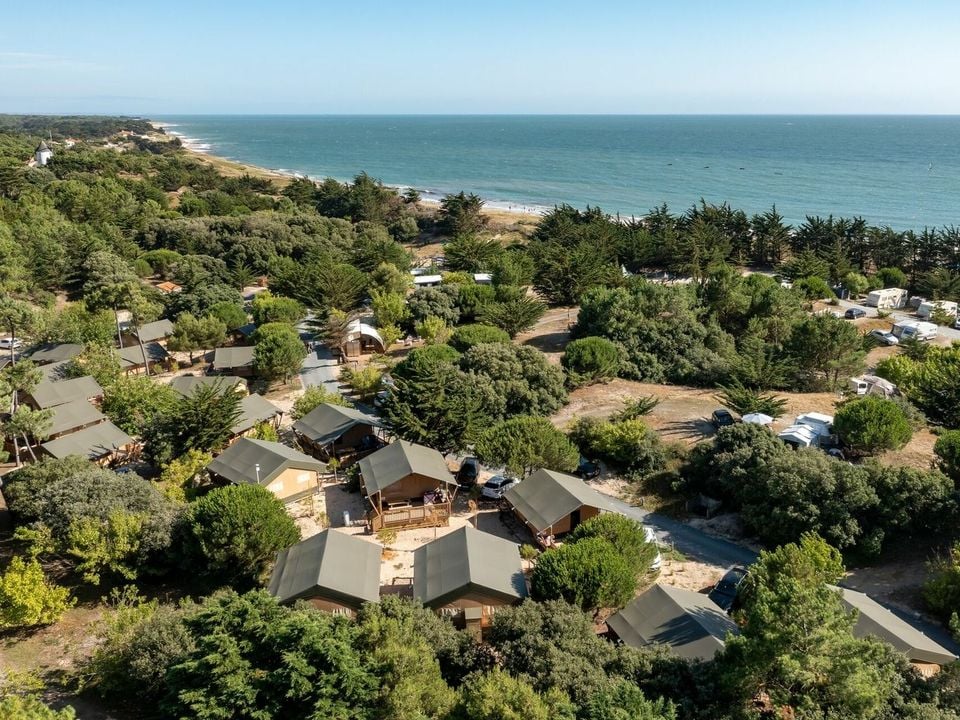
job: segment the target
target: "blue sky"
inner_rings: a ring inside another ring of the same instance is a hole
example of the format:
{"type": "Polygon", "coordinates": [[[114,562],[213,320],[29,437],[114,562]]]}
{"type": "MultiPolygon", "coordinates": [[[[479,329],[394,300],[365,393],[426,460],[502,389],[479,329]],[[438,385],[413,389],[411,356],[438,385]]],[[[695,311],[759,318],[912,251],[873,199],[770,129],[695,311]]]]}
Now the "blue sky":
{"type": "Polygon", "coordinates": [[[694,0],[492,1],[488,2],[365,0],[298,2],[288,0],[140,3],[39,1],[6,4],[0,29],[0,112],[87,112],[153,114],[222,113],[960,113],[960,54],[955,47],[960,28],[960,3],[955,0],[694,0]]]}

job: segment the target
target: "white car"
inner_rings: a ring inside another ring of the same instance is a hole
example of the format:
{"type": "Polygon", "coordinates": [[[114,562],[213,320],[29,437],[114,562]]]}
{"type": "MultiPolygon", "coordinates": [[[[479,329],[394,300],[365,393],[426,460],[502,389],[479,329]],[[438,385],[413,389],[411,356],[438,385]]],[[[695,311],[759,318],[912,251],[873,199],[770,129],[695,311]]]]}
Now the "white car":
{"type": "Polygon", "coordinates": [[[8,337],[4,338],[0,338],[0,349],[17,349],[22,347],[23,345],[22,341],[15,338],[8,337]]]}
{"type": "Polygon", "coordinates": [[[657,571],[661,568],[662,562],[662,558],[656,536],[653,530],[649,526],[644,526],[646,541],[654,544],[657,549],[655,557],[650,566],[650,570],[657,571]]]}
{"type": "Polygon", "coordinates": [[[869,336],[875,339],[880,343],[888,346],[899,345],[899,339],[894,335],[891,332],[878,329],[870,331],[869,336]]]}
{"type": "Polygon", "coordinates": [[[498,475],[492,477],[482,485],[481,496],[490,499],[501,499],[508,490],[518,484],[519,480],[504,476],[498,475]]]}

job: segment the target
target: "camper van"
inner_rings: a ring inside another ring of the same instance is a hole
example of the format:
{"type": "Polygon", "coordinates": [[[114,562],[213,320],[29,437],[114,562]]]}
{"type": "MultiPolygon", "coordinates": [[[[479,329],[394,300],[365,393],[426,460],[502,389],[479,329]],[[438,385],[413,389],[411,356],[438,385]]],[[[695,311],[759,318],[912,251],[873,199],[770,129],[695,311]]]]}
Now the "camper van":
{"type": "Polygon", "coordinates": [[[916,312],[917,317],[928,320],[935,311],[940,310],[952,317],[956,317],[958,313],[958,303],[945,300],[939,301],[923,301],[918,307],[916,312]]]}
{"type": "Polygon", "coordinates": [[[899,309],[905,307],[909,297],[908,291],[900,288],[887,288],[876,290],[869,293],[863,304],[875,307],[879,309],[899,309]]]}
{"type": "Polygon", "coordinates": [[[893,324],[891,333],[900,340],[913,339],[924,341],[934,339],[938,334],[938,327],[935,323],[911,320],[903,320],[893,324]]]}

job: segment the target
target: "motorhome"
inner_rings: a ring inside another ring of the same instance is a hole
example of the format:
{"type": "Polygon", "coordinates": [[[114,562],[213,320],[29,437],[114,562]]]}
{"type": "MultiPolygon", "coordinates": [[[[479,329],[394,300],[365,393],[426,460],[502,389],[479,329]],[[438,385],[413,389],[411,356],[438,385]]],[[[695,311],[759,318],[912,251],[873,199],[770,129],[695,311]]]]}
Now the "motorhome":
{"type": "Polygon", "coordinates": [[[956,318],[958,311],[958,303],[951,301],[942,300],[940,301],[923,301],[918,307],[916,313],[918,318],[928,320],[935,311],[940,310],[949,316],[956,318]]]}
{"type": "Polygon", "coordinates": [[[924,341],[934,339],[938,334],[938,326],[934,323],[912,320],[903,320],[893,324],[891,331],[893,335],[900,340],[913,339],[924,341]]]}
{"type": "Polygon", "coordinates": [[[881,309],[899,309],[905,307],[910,295],[906,289],[898,288],[887,288],[876,290],[869,293],[863,304],[881,309]]]}

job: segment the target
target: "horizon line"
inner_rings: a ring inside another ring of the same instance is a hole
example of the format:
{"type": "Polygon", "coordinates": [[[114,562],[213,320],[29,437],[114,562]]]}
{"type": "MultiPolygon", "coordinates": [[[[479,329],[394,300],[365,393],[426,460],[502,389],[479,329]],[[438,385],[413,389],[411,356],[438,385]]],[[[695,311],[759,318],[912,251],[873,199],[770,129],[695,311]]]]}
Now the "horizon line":
{"type": "Polygon", "coordinates": [[[125,117],[149,120],[153,117],[172,115],[183,117],[852,117],[949,118],[960,117],[960,113],[844,112],[771,112],[767,113],[735,112],[660,112],[640,113],[620,112],[598,113],[556,112],[551,113],[531,112],[442,112],[428,113],[406,112],[193,112],[164,111],[157,113],[103,112],[55,112],[3,111],[0,116],[79,117],[125,117]]]}

